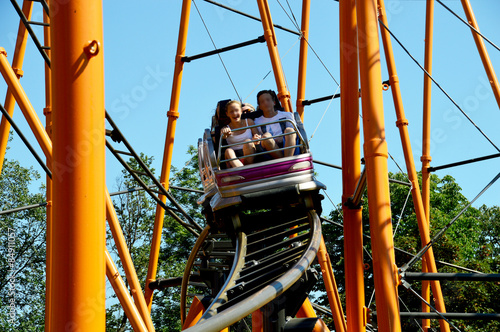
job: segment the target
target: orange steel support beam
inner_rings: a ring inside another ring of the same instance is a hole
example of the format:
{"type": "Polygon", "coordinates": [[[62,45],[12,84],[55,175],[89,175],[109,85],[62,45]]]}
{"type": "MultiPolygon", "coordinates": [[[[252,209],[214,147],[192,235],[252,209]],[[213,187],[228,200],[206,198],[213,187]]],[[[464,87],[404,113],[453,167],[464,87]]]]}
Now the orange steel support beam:
{"type": "Polygon", "coordinates": [[[116,293],[121,305],[135,332],[136,331],[143,331],[147,332],[148,330],[141,316],[133,302],[129,292],[114,263],[107,249],[106,249],[105,253],[106,265],[106,275],[115,292],[116,293]]]}
{"type": "Polygon", "coordinates": [[[0,71],[4,78],[7,84],[9,89],[17,102],[38,142],[47,158],[52,158],[52,150],[51,141],[35,111],[22,87],[13,69],[8,62],[6,58],[6,51],[0,47],[0,71]]]}
{"type": "Polygon", "coordinates": [[[263,332],[263,315],[261,310],[260,309],[255,311],[252,314],[252,332],[263,332]]]}
{"type": "MultiPolygon", "coordinates": [[[[423,246],[430,242],[429,224],[426,218],[419,186],[418,179],[413,157],[408,129],[408,121],[405,117],[404,110],[393,52],[392,45],[389,32],[381,25],[381,33],[384,46],[393,99],[397,116],[397,120],[396,124],[399,130],[409,179],[412,185],[411,190],[414,207],[419,227],[422,245],[423,246]]],[[[441,312],[446,312],[441,289],[439,281],[433,281],[431,284],[436,303],[436,308],[441,312]]],[[[432,249],[431,247],[426,253],[426,259],[427,271],[437,274],[437,270],[432,249]]],[[[378,11],[380,20],[383,25],[388,26],[384,2],[383,0],[378,0],[378,11]]],[[[442,331],[449,331],[449,325],[445,320],[440,320],[440,326],[442,331]]]]}
{"type": "Polygon", "coordinates": [[[106,216],[111,231],[127,278],[128,284],[129,282],[131,292],[138,310],[149,331],[154,331],[154,328],[139,281],[124,237],[115,209],[107,188],[105,188],[106,216]]]}
{"type": "MultiPolygon", "coordinates": [[[[0,70],[28,122],[48,160],[52,160],[52,142],[36,114],[25,93],[5,57],[5,51],[0,47],[0,70]]],[[[122,252],[121,258],[124,263],[126,273],[129,281],[132,285],[133,293],[140,309],[142,304],[142,312],[147,319],[149,330],[153,332],[152,322],[146,307],[135,272],[128,251],[125,244],[126,251],[122,252]]],[[[78,164],[82,162],[81,156],[77,154],[77,150],[68,149],[69,154],[64,162],[59,162],[56,160],[54,165],[48,165],[53,171],[54,180],[59,183],[63,180],[63,176],[67,173],[73,172],[73,164],[78,164]]],[[[88,149],[90,144],[95,144],[97,138],[98,130],[91,131],[87,131],[83,133],[86,139],[80,145],[81,148],[88,149]]],[[[116,218],[109,217],[110,220],[115,220],[116,224],[110,223],[110,227],[115,233],[120,232],[121,234],[121,229],[116,218]]],[[[113,207],[111,201],[107,205],[107,212],[108,216],[116,215],[113,207]]],[[[48,293],[46,301],[49,306],[49,309],[54,300],[53,293],[48,293]]],[[[85,157],[89,154],[85,149],[81,154],[85,157]]],[[[47,288],[51,290],[54,284],[54,280],[47,288]]],[[[54,317],[49,313],[48,320],[52,321],[54,317]]],[[[118,239],[117,244],[118,248],[123,248],[118,239]]],[[[102,123],[102,133],[104,129],[104,117],[102,123]]],[[[46,108],[45,113],[50,111],[46,108]]],[[[49,236],[53,233],[49,231],[49,236]]],[[[50,238],[47,243],[51,243],[50,238]]],[[[123,233],[121,238],[123,239],[123,233]]]]}
{"type": "MultiPolygon", "coordinates": [[[[494,94],[498,105],[500,108],[500,86],[490,59],[484,43],[483,38],[471,29],[471,32],[475,41],[477,47],[486,72],[494,94]]],[[[468,22],[468,23],[478,31],[480,31],[476,20],[471,6],[469,0],[461,0],[468,22]]]]}
{"type": "Polygon", "coordinates": [[[308,43],[309,28],[310,6],[310,0],[303,0],[302,7],[301,30],[301,35],[299,61],[298,81],[297,96],[296,109],[300,116],[303,122],[304,118],[303,111],[304,113],[304,106],[302,103],[305,98],[306,81],[307,65],[308,43]]]}
{"type": "Polygon", "coordinates": [[[267,0],[257,0],[265,37],[276,82],[278,91],[278,98],[286,111],[291,112],[293,111],[290,98],[290,94],[287,88],[285,79],[277,46],[277,42],[273,24],[267,0]]]}
{"type": "Polygon", "coordinates": [[[323,280],[329,301],[333,319],[335,324],[335,332],[346,332],[346,324],[342,307],[335,279],[333,272],[331,263],[323,237],[322,237],[320,245],[317,256],[322,272],[323,280]]]}
{"type": "Polygon", "coordinates": [[[53,272],[51,290],[49,294],[52,304],[50,318],[53,331],[79,330],[84,331],[105,331],[105,203],[104,82],[103,53],[101,49],[103,40],[102,23],[102,2],[97,0],[74,0],[59,6],[59,12],[51,18],[52,64],[52,90],[55,94],[53,101],[54,116],[53,121],[53,208],[53,272]]]}
{"type": "MultiPolygon", "coordinates": [[[[297,318],[316,318],[317,316],[315,312],[309,299],[310,298],[306,298],[306,299],[302,305],[299,309],[296,315],[297,318]]],[[[327,332],[331,331],[329,329],[321,318],[318,318],[318,319],[312,331],[310,332],[327,332]]]]}
{"type": "MultiPolygon", "coordinates": [[[[27,31],[22,21],[20,21],[18,31],[17,40],[12,63],[12,67],[18,79],[20,79],[23,75],[22,67],[25,53],[28,35],[27,31]]],[[[7,119],[2,116],[0,124],[0,175],[2,170],[4,160],[11,126],[7,119]]],[[[15,106],[15,100],[10,88],[8,88],[4,105],[4,107],[12,118],[15,106]]],[[[27,19],[30,20],[31,18],[33,3],[32,1],[24,1],[23,4],[22,10],[27,19]]]]}
{"type": "Polygon", "coordinates": [[[357,27],[355,1],[339,1],[340,54],[341,114],[342,156],[342,181],[343,185],[342,204],[344,219],[344,247],[345,263],[346,309],[347,331],[365,331],[365,305],[363,257],[363,236],[361,207],[349,208],[345,203],[354,194],[357,183],[360,177],[360,131],[359,106],[358,58],[356,25],[357,27]]]}
{"type": "Polygon", "coordinates": [[[199,300],[197,296],[195,296],[192,302],[187,316],[182,327],[182,330],[184,330],[195,325],[201,318],[204,312],[205,312],[205,308],[201,301],[199,300]]]}
{"type": "MultiPolygon", "coordinates": [[[[183,70],[183,63],[181,59],[185,54],[191,4],[191,0],[183,0],[178,40],[177,50],[175,60],[175,65],[169,111],[167,112],[168,120],[162,167],[160,178],[161,183],[168,191],[169,185],[169,180],[175,135],[176,123],[179,116],[178,110],[183,70]]],[[[153,292],[149,287],[149,283],[155,280],[157,271],[157,267],[160,248],[165,210],[159,205],[157,205],[150,253],[150,257],[146,279],[145,294],[146,303],[150,311],[153,297],[153,292]]],[[[160,194],[160,199],[166,203],[166,197],[160,194]]]]}
{"type": "Polygon", "coordinates": [[[377,21],[376,5],[374,0],[357,0],[356,5],[358,28],[358,37],[363,119],[364,145],[364,153],[366,164],[368,191],[368,203],[372,244],[373,262],[378,324],[380,331],[401,331],[397,286],[397,269],[395,265],[391,217],[387,161],[388,155],[384,122],[381,82],[382,81],[381,72],[379,40],[377,21]]]}
{"type": "MultiPolygon", "coordinates": [[[[431,78],[424,74],[423,107],[423,115],[422,154],[421,158],[422,166],[422,196],[423,206],[425,213],[425,219],[430,228],[430,173],[428,170],[431,161],[430,150],[431,111],[431,95],[432,83],[431,78]]],[[[432,75],[432,58],[433,36],[434,2],[434,0],[427,0],[426,11],[425,51],[425,55],[424,66],[426,71],[432,75]]],[[[430,304],[430,281],[422,281],[422,297],[430,304]]],[[[422,319],[422,329],[426,332],[430,329],[430,319],[422,319]]],[[[422,259],[422,272],[428,272],[426,259],[425,255],[422,259]]],[[[422,303],[422,312],[430,312],[430,308],[424,303],[422,303]]]]}
{"type": "MultiPolygon", "coordinates": [[[[52,299],[49,295],[51,291],[52,279],[52,241],[53,235],[52,231],[53,227],[52,222],[52,196],[53,188],[51,179],[47,174],[46,179],[46,199],[47,203],[46,210],[46,290],[45,313],[45,331],[51,331],[52,329],[50,317],[52,299]]],[[[52,135],[52,79],[49,66],[45,62],[45,92],[46,106],[44,109],[44,114],[46,117],[46,131],[50,140],[52,135]]],[[[49,24],[48,26],[44,26],[44,45],[50,47],[50,18],[44,10],[44,23],[49,24]]],[[[52,167],[52,160],[47,157],[46,163],[50,170],[52,167]]],[[[50,60],[50,49],[45,49],[46,53],[50,60]]],[[[24,1],[28,3],[32,1],[24,1]]],[[[50,5],[49,1],[46,2],[50,5]]]]}

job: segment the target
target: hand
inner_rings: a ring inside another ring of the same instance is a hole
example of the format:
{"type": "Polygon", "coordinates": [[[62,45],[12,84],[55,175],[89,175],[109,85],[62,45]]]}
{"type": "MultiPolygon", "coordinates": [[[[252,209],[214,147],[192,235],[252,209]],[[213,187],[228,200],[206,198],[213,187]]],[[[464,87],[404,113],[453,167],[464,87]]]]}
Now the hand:
{"type": "Polygon", "coordinates": [[[226,126],[221,129],[221,133],[223,138],[226,138],[232,134],[231,129],[230,130],[229,126],[226,126]]]}
{"type": "MultiPolygon", "coordinates": [[[[254,134],[253,139],[254,140],[256,140],[261,139],[261,135],[257,134],[254,134]]],[[[256,141],[258,142],[254,142],[254,144],[260,144],[260,141],[256,141]]]]}

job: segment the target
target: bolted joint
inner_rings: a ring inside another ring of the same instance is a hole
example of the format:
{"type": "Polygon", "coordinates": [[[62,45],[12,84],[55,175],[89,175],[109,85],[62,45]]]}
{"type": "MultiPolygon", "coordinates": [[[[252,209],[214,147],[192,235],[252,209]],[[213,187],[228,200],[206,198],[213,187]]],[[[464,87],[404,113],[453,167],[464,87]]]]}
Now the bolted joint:
{"type": "Polygon", "coordinates": [[[291,97],[289,91],[285,91],[282,93],[279,92],[277,95],[278,99],[281,101],[282,98],[286,98],[290,99],[291,97]]]}
{"type": "Polygon", "coordinates": [[[387,159],[388,157],[387,143],[385,139],[381,138],[375,138],[368,141],[365,141],[364,146],[364,153],[365,159],[377,157],[383,157],[387,159]]]}
{"type": "Polygon", "coordinates": [[[100,51],[100,42],[96,40],[92,40],[91,42],[90,40],[84,48],[84,50],[88,57],[90,58],[94,57],[98,55],[100,51]]]}
{"type": "Polygon", "coordinates": [[[408,126],[409,123],[408,120],[403,118],[404,119],[400,119],[396,121],[396,125],[399,129],[402,126],[408,126]]]}
{"type": "Polygon", "coordinates": [[[183,55],[176,55],[175,60],[176,65],[178,63],[189,62],[188,57],[187,57],[183,55]]]}
{"type": "Polygon", "coordinates": [[[173,110],[169,110],[167,113],[167,116],[170,118],[175,118],[175,119],[179,118],[180,114],[178,111],[173,110]]]}
{"type": "Polygon", "coordinates": [[[391,76],[389,80],[390,81],[390,85],[394,85],[395,83],[399,83],[399,79],[397,75],[395,74],[391,76]]]}
{"type": "Polygon", "coordinates": [[[24,71],[22,69],[18,68],[13,68],[13,70],[16,75],[18,79],[22,78],[24,74],[24,71]]]}
{"type": "Polygon", "coordinates": [[[355,203],[353,197],[349,197],[343,205],[352,210],[358,210],[362,208],[363,201],[361,199],[359,202],[355,203]]]}
{"type": "Polygon", "coordinates": [[[5,49],[2,47],[0,47],[0,55],[5,55],[3,56],[7,57],[7,53],[5,49]]]}
{"type": "Polygon", "coordinates": [[[429,164],[432,160],[432,157],[428,155],[422,155],[420,159],[422,163],[429,162],[429,164]]]}
{"type": "Polygon", "coordinates": [[[393,270],[394,278],[396,283],[396,287],[401,285],[402,283],[402,274],[400,274],[400,270],[394,262],[393,266],[393,270]]]}
{"type": "Polygon", "coordinates": [[[363,326],[366,326],[371,323],[372,318],[371,311],[370,309],[364,306],[363,309],[363,326]]]}

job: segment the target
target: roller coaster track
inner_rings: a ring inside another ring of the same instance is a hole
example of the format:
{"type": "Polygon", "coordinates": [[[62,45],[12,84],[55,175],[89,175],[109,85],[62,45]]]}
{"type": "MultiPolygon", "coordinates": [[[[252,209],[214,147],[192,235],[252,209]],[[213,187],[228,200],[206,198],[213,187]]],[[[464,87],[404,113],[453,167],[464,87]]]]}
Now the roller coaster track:
{"type": "Polygon", "coordinates": [[[307,290],[298,288],[308,284],[312,272],[306,273],[316,256],[321,240],[321,231],[320,220],[315,210],[302,205],[301,206],[250,214],[246,214],[235,209],[223,219],[231,225],[225,225],[234,232],[228,232],[229,236],[218,234],[217,230],[207,226],[198,239],[188,260],[181,290],[181,313],[185,322],[186,301],[189,279],[198,281],[205,280],[207,285],[212,285],[211,303],[197,324],[188,331],[219,331],[237,322],[272,301],[278,298],[287,315],[294,315],[307,295],[307,290]],[[227,279],[219,288],[216,281],[222,274],[227,279]],[[290,301],[288,289],[293,289],[294,301],[290,301]]]}

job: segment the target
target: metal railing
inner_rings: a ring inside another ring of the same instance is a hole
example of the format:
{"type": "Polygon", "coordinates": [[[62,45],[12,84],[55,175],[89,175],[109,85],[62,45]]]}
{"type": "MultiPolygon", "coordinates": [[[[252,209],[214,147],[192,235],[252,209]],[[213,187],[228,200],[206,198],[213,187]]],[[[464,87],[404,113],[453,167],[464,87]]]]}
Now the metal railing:
{"type": "MultiPolygon", "coordinates": [[[[287,122],[291,124],[294,130],[293,132],[285,133],[280,134],[268,137],[257,139],[253,139],[249,141],[225,145],[219,144],[217,156],[217,166],[220,170],[220,165],[225,162],[253,157],[268,154],[275,151],[280,151],[292,149],[296,149],[298,147],[307,150],[307,146],[306,142],[297,127],[297,124],[289,119],[283,119],[281,120],[275,121],[263,124],[247,126],[231,130],[231,132],[236,132],[254,128],[259,128],[263,126],[272,124],[281,123],[285,123],[287,122]],[[262,141],[266,141],[270,139],[274,139],[279,137],[283,137],[283,148],[279,148],[267,151],[257,152],[252,154],[246,155],[239,157],[227,159],[221,159],[221,153],[223,148],[229,148],[235,146],[248,144],[253,143],[259,143],[262,141]],[[300,144],[296,144],[292,146],[285,147],[285,136],[294,135],[292,134],[296,134],[299,139],[300,144]]],[[[223,134],[220,134],[219,142],[222,142],[223,138],[223,134]]]]}

